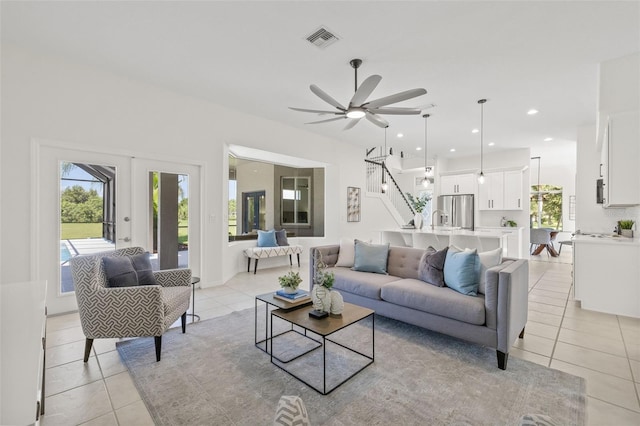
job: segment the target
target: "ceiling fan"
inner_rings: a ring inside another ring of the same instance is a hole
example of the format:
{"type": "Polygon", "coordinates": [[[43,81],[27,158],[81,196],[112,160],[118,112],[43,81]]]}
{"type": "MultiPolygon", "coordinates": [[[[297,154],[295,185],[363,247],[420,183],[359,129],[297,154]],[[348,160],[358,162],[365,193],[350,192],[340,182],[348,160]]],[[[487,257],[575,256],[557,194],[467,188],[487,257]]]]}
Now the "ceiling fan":
{"type": "Polygon", "coordinates": [[[288,107],[296,111],[315,113],[321,115],[330,114],[338,116],[333,118],[305,123],[306,124],[315,124],[329,122],[348,118],[352,119],[344,128],[344,130],[353,128],[363,117],[378,126],[384,128],[390,125],[380,114],[399,115],[416,115],[421,113],[421,108],[391,107],[387,106],[426,94],[426,90],[422,88],[408,90],[367,102],[367,99],[381,81],[382,77],[378,75],[370,75],[358,88],[357,73],[358,69],[362,63],[362,59],[354,59],[349,62],[355,73],[355,92],[346,108],[314,84],[310,85],[311,91],[320,98],[338,110],[333,111],[288,107]]]}

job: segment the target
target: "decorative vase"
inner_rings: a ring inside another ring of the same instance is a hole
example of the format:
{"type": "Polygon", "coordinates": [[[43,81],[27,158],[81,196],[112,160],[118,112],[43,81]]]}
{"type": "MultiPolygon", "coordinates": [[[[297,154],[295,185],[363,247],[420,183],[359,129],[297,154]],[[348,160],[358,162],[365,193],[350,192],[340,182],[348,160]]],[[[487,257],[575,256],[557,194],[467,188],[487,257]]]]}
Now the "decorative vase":
{"type": "Polygon", "coordinates": [[[331,294],[330,290],[323,286],[317,285],[313,287],[312,296],[313,306],[316,311],[331,312],[331,294]]]}
{"type": "Polygon", "coordinates": [[[414,225],[416,229],[422,229],[423,223],[423,218],[422,213],[416,213],[414,217],[414,225]]]}
{"type": "Polygon", "coordinates": [[[341,315],[344,309],[344,301],[342,295],[337,291],[331,289],[330,294],[331,304],[330,313],[336,315],[341,315]]]}
{"type": "Polygon", "coordinates": [[[287,287],[282,287],[283,291],[288,294],[295,294],[297,292],[297,288],[286,286],[287,287]]]}

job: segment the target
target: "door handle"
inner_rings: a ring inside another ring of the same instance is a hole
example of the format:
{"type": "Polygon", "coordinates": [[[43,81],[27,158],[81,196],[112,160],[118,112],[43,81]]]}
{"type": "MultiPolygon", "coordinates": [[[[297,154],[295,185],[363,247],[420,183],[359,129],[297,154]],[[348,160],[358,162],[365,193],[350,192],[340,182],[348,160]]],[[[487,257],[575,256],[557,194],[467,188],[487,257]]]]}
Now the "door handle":
{"type": "Polygon", "coordinates": [[[119,238],[118,240],[120,241],[129,242],[131,241],[129,237],[125,237],[123,238],[119,238]]]}

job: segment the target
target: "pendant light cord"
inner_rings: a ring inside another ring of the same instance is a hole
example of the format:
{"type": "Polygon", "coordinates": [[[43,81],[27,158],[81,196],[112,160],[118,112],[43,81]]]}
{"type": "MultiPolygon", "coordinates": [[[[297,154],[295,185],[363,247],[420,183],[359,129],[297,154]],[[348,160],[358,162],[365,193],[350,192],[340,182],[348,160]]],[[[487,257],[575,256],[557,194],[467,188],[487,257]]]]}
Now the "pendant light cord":
{"type": "Polygon", "coordinates": [[[481,170],[480,175],[482,179],[483,176],[483,150],[484,142],[483,144],[484,128],[484,105],[487,101],[487,99],[482,99],[478,100],[478,102],[481,106],[481,127],[480,131],[481,145],[481,170]]]}

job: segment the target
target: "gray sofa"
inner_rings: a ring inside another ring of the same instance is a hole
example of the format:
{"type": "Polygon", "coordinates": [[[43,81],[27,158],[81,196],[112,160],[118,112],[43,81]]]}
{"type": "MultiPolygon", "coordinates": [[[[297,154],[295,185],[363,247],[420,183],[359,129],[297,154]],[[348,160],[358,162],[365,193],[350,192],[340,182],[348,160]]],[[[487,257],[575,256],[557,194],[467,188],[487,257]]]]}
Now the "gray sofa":
{"type": "Polygon", "coordinates": [[[447,287],[438,287],[418,280],[419,261],[426,250],[415,248],[390,246],[387,267],[388,275],[365,272],[358,272],[346,267],[335,266],[340,248],[339,244],[310,248],[310,281],[313,285],[318,262],[320,258],[335,275],[334,288],[341,293],[345,301],[372,309],[378,314],[496,349],[499,369],[506,369],[509,351],[518,336],[523,339],[528,307],[528,261],[523,259],[504,259],[500,265],[487,269],[485,293],[474,296],[463,295],[447,287]]]}

